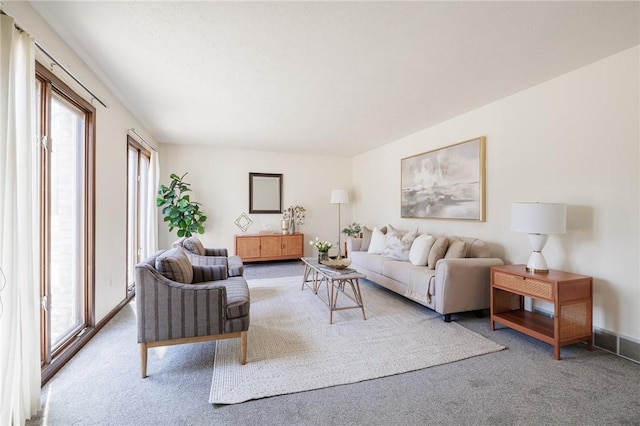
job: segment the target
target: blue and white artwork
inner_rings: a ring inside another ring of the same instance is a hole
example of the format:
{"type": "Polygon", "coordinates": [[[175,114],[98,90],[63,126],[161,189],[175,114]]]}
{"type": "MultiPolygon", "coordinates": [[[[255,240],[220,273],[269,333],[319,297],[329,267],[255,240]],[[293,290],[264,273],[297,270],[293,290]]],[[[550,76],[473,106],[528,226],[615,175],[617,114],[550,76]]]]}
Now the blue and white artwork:
{"type": "Polygon", "coordinates": [[[401,216],[407,218],[428,218],[484,221],[484,185],[485,137],[480,137],[475,139],[405,158],[401,160],[401,216]]]}

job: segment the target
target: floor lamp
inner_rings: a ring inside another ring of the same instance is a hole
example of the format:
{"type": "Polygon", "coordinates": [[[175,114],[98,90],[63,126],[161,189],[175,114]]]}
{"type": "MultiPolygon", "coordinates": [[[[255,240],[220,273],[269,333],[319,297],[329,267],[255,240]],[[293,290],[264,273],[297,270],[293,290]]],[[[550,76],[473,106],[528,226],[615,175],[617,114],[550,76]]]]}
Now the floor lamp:
{"type": "Polygon", "coordinates": [[[349,204],[349,199],[348,194],[346,190],[336,189],[331,191],[331,195],[330,204],[338,204],[339,209],[338,218],[338,257],[341,257],[341,248],[340,244],[341,244],[340,238],[341,232],[341,223],[340,225],[341,213],[340,208],[341,204],[349,204]]]}

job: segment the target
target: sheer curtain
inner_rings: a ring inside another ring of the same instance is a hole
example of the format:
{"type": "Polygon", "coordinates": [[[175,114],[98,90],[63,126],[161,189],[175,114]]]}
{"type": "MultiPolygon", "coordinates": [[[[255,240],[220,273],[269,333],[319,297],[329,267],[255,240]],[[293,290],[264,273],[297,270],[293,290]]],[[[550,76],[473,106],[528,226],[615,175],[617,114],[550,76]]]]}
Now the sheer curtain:
{"type": "Polygon", "coordinates": [[[147,181],[147,187],[145,192],[147,197],[147,203],[146,216],[145,220],[146,228],[144,233],[145,239],[141,245],[142,252],[141,259],[145,259],[149,256],[157,251],[158,247],[158,210],[156,207],[156,198],[159,185],[159,164],[158,153],[152,150],[151,153],[149,168],[149,175],[147,181]]]}
{"type": "Polygon", "coordinates": [[[34,42],[29,35],[16,29],[12,17],[0,14],[0,266],[1,270],[0,279],[0,425],[22,425],[29,417],[37,412],[40,406],[39,287],[38,228],[38,149],[35,128],[35,67],[34,42]]]}

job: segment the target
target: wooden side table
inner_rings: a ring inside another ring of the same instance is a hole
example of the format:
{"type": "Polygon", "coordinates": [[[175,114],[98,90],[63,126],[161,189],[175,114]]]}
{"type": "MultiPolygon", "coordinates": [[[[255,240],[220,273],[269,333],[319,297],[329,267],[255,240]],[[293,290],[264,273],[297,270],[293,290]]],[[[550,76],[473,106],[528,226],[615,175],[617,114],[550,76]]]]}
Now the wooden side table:
{"type": "Polygon", "coordinates": [[[592,277],[559,271],[551,270],[547,273],[531,273],[526,271],[526,265],[509,265],[491,268],[491,331],[495,330],[495,322],[499,323],[550,344],[554,346],[554,359],[560,360],[560,346],[585,341],[589,350],[593,350],[592,337],[592,277]],[[524,310],[524,296],[554,304],[554,318],[524,310]]]}

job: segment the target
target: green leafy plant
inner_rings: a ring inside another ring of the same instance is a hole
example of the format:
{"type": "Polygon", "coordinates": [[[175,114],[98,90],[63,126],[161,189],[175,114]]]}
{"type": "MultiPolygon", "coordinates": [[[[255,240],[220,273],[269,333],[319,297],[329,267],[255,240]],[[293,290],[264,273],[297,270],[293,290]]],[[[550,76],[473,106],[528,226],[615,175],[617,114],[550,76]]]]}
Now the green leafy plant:
{"type": "Polygon", "coordinates": [[[169,231],[173,231],[174,227],[178,229],[177,233],[178,237],[189,237],[196,233],[202,234],[205,230],[203,225],[207,218],[200,209],[200,203],[191,201],[187,193],[191,191],[190,184],[183,180],[187,173],[180,176],[172,173],[170,176],[171,182],[168,187],[161,183],[156,200],[156,205],[159,207],[166,206],[161,210],[164,217],[164,221],[169,223],[169,231]]]}
{"type": "Polygon", "coordinates": [[[343,229],[341,232],[351,237],[355,237],[359,236],[362,230],[360,224],[359,224],[355,222],[343,229]]]}

